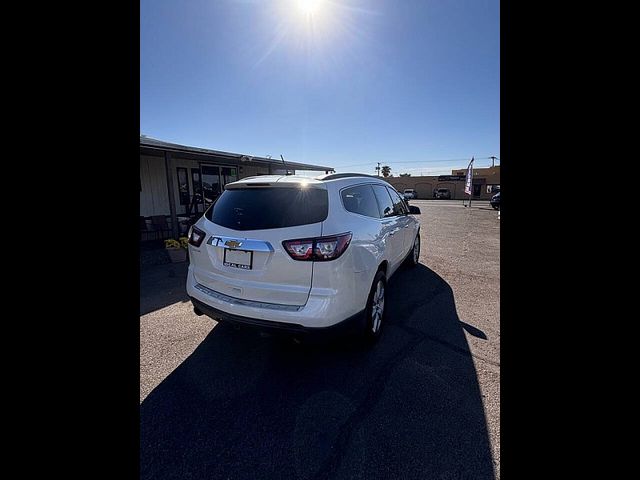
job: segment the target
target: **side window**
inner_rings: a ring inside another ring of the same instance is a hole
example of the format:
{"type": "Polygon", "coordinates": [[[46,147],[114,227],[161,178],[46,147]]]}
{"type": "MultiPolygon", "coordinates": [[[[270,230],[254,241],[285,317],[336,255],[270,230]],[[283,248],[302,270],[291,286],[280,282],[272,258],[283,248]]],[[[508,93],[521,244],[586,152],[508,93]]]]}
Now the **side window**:
{"type": "Polygon", "coordinates": [[[405,204],[404,200],[402,198],[395,190],[388,188],[389,193],[391,196],[393,203],[393,209],[395,215],[404,215],[408,213],[408,209],[405,204]]]}
{"type": "Polygon", "coordinates": [[[377,202],[372,189],[370,185],[359,185],[342,190],[341,193],[343,204],[346,210],[355,213],[375,218],[380,218],[377,202]]]}
{"type": "Polygon", "coordinates": [[[393,203],[389,194],[385,186],[379,185],[373,185],[372,188],[375,194],[377,201],[380,213],[380,217],[390,217],[395,215],[393,207],[393,203]]]}

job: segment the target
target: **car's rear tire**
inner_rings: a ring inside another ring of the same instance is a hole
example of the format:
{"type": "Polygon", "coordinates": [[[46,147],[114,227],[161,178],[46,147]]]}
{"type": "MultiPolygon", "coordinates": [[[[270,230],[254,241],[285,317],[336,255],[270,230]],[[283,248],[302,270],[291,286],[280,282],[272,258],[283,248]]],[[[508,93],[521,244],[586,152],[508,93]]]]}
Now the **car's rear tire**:
{"type": "Polygon", "coordinates": [[[421,245],[420,240],[420,236],[418,233],[414,239],[414,243],[412,249],[409,254],[407,258],[407,262],[409,266],[414,267],[419,264],[420,247],[421,245]]]}
{"type": "Polygon", "coordinates": [[[365,310],[365,329],[363,333],[363,339],[369,343],[375,343],[380,336],[386,314],[385,304],[386,292],[386,277],[383,271],[379,270],[375,276],[367,301],[367,306],[365,310]]]}

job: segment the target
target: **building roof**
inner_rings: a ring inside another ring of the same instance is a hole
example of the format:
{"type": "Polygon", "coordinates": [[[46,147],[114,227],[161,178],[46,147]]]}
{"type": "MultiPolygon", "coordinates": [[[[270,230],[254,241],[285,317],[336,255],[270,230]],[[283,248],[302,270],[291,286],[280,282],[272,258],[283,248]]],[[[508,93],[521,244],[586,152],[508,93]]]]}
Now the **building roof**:
{"type": "MultiPolygon", "coordinates": [[[[213,156],[218,158],[233,159],[243,162],[270,164],[281,168],[285,167],[280,159],[262,157],[243,154],[226,152],[196,147],[182,145],[163,141],[146,136],[140,135],[140,146],[145,148],[166,151],[179,152],[209,156],[213,156]]],[[[292,170],[332,171],[336,171],[333,167],[293,162],[286,159],[286,168],[292,170]]]]}

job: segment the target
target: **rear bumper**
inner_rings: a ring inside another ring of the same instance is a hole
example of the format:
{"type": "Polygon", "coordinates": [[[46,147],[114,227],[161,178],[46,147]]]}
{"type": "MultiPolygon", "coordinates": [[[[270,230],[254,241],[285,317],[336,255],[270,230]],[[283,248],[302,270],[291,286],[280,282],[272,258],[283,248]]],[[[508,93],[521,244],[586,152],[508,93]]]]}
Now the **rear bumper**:
{"type": "Polygon", "coordinates": [[[300,324],[279,322],[275,321],[247,317],[228,313],[211,306],[191,296],[190,298],[194,307],[202,313],[218,321],[234,325],[245,326],[251,327],[269,333],[283,333],[303,335],[340,335],[352,333],[358,333],[364,329],[365,325],[365,312],[364,310],[342,321],[330,326],[324,327],[306,327],[300,324]]]}
{"type": "Polygon", "coordinates": [[[367,294],[354,290],[355,287],[360,287],[368,282],[345,281],[341,282],[342,289],[321,288],[317,286],[311,289],[308,299],[304,305],[263,304],[257,301],[247,301],[228,296],[222,292],[212,291],[207,287],[198,283],[193,273],[193,265],[190,265],[187,277],[187,294],[198,301],[207,305],[211,308],[229,315],[259,320],[269,323],[279,323],[299,325],[305,328],[315,329],[326,328],[342,322],[346,318],[355,315],[365,308],[367,294]],[[362,302],[355,302],[357,298],[362,298],[362,302]]]}

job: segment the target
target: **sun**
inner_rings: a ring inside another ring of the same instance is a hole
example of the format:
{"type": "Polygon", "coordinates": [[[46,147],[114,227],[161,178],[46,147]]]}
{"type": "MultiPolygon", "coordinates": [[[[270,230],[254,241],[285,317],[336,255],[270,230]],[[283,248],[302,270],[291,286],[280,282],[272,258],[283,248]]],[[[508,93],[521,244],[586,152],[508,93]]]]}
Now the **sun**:
{"type": "Polygon", "coordinates": [[[296,0],[298,7],[299,11],[307,16],[311,16],[319,12],[320,9],[325,0],[296,0]]]}

